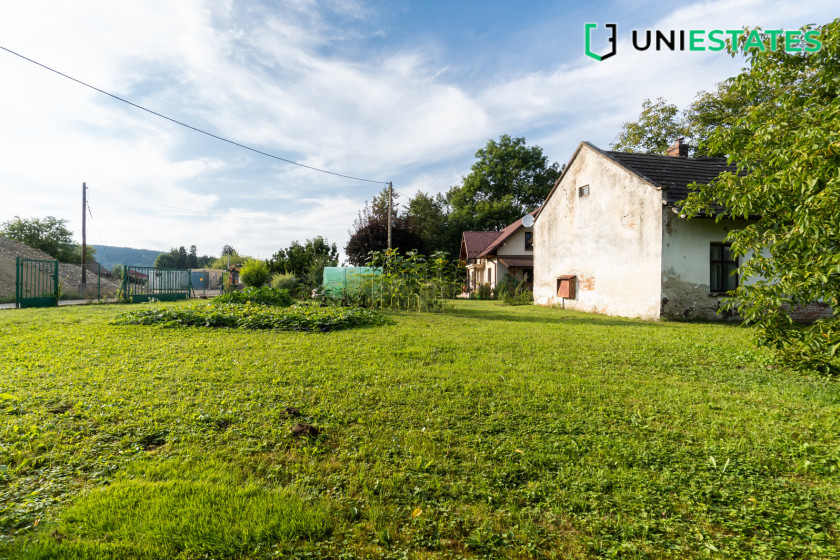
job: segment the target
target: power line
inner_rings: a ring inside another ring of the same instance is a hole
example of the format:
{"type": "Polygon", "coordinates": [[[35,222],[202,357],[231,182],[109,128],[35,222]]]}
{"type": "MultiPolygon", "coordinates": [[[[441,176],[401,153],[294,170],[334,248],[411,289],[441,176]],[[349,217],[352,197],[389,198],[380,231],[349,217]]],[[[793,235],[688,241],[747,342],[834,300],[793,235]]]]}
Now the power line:
{"type": "Polygon", "coordinates": [[[374,180],[352,176],[314,167],[268,153],[195,127],[147,108],[96,87],[59,71],[0,45],[0,49],[86,87],[158,117],[216,139],[273,159],[315,171],[340,177],[359,181],[387,185],[389,181],[374,180]]]}
{"type": "MultiPolygon", "coordinates": [[[[93,222],[100,240],[101,245],[103,246],[105,245],[104,240],[99,229],[98,230],[98,225],[95,221],[90,206],[89,201],[86,200],[87,209],[92,221],[93,222]]],[[[107,259],[110,261],[107,250],[104,249],[105,257],[107,259]]],[[[100,260],[97,262],[101,262],[101,258],[100,260]]],[[[87,190],[92,190],[91,188],[87,190]]]]}

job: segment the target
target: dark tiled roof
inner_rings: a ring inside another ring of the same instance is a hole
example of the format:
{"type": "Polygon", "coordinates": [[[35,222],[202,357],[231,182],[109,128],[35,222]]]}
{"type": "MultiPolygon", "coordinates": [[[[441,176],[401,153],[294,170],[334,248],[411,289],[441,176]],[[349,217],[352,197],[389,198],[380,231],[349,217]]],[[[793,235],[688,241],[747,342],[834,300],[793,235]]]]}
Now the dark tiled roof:
{"type": "MultiPolygon", "coordinates": [[[[499,236],[477,256],[479,257],[483,257],[494,252],[512,235],[522,227],[522,217],[520,219],[504,228],[501,232],[496,232],[499,236]]],[[[537,210],[535,210],[530,213],[532,216],[536,214],[537,210]]]]}
{"type": "Polygon", "coordinates": [[[502,232],[498,231],[467,231],[463,233],[460,254],[460,260],[476,259],[489,245],[491,245],[502,232]]]}
{"type": "Polygon", "coordinates": [[[672,205],[686,198],[689,191],[688,185],[695,182],[703,184],[709,183],[724,171],[737,172],[737,165],[728,165],[725,158],[700,157],[696,158],[680,157],[598,150],[610,159],[656,186],[665,189],[664,194],[665,200],[668,205],[672,205]]]}

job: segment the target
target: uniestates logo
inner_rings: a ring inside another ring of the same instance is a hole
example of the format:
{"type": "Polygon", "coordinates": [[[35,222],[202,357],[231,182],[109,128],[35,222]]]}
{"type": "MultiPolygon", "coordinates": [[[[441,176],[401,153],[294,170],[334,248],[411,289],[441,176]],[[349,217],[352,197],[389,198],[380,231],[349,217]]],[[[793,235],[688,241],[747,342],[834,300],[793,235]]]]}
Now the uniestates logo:
{"type": "MultiPolygon", "coordinates": [[[[634,29],[631,35],[631,46],[638,51],[646,51],[652,48],[657,51],[667,50],[674,51],[729,51],[728,40],[733,48],[745,52],[757,50],[761,52],[783,50],[788,53],[813,53],[822,49],[819,30],[801,30],[787,31],[779,29],[771,30],[756,29],[747,29],[731,30],[649,30],[641,31],[634,29]]],[[[593,31],[598,28],[598,23],[585,23],[584,32],[584,51],[586,55],[600,62],[617,54],[617,23],[608,23],[603,26],[610,31],[607,41],[610,49],[601,55],[593,51],[593,31]]]]}

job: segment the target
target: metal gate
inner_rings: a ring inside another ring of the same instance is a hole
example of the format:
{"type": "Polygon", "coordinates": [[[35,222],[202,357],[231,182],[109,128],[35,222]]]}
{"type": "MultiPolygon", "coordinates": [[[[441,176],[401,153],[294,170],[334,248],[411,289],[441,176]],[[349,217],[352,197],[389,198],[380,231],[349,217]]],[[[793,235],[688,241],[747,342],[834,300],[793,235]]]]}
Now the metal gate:
{"type": "Polygon", "coordinates": [[[15,303],[17,308],[57,306],[59,297],[59,260],[41,260],[16,257],[15,303]]]}
{"type": "Polygon", "coordinates": [[[179,299],[185,299],[189,297],[191,290],[190,272],[188,270],[160,268],[137,266],[124,266],[121,288],[121,298],[136,303],[148,301],[154,299],[161,301],[173,301],[179,299]]]}

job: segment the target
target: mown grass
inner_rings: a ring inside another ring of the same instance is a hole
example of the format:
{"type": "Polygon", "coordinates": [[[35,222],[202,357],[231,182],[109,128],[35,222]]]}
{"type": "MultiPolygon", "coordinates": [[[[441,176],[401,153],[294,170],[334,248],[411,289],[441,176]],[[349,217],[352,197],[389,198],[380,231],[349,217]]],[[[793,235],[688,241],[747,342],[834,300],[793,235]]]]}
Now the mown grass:
{"type": "Polygon", "coordinates": [[[531,307],[502,307],[491,302],[465,301],[448,314],[390,314],[391,325],[318,333],[112,325],[125,306],[0,311],[0,557],[59,558],[379,558],[708,558],[840,558],[840,390],[835,382],[773,367],[764,351],[753,348],[748,331],[731,325],[642,322],[531,307]],[[314,425],[319,431],[295,436],[299,424],[314,425]]]}

